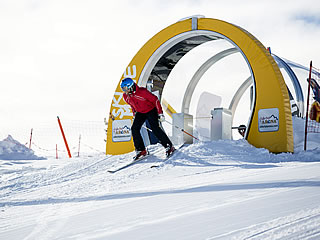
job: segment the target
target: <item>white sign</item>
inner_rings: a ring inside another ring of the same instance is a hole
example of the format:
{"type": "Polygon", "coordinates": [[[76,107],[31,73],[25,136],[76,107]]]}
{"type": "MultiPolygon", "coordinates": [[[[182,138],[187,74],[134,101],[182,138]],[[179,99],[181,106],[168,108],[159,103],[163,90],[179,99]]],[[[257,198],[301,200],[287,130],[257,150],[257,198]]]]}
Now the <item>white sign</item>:
{"type": "Polygon", "coordinates": [[[112,141],[115,142],[123,142],[130,141],[131,139],[131,121],[130,119],[127,119],[123,120],[114,120],[112,124],[112,141]]]}
{"type": "Polygon", "coordinates": [[[258,113],[258,126],[259,132],[271,132],[278,131],[279,129],[279,109],[277,108],[272,108],[268,109],[260,109],[258,113]]]}

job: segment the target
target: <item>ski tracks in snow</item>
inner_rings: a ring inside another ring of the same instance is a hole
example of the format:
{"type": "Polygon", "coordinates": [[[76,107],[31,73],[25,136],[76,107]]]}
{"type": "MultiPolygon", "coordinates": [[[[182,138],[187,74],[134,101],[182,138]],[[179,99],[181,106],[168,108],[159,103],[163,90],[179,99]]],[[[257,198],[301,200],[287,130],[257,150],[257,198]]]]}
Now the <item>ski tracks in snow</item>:
{"type": "Polygon", "coordinates": [[[4,183],[9,183],[0,186],[0,197],[3,198],[10,195],[11,196],[16,193],[20,194],[24,192],[26,193],[35,190],[39,190],[39,188],[55,185],[57,185],[78,179],[88,175],[91,175],[101,170],[101,169],[111,157],[103,157],[98,160],[96,159],[84,158],[86,159],[72,159],[72,162],[68,163],[69,159],[60,159],[55,161],[65,161],[65,163],[60,166],[47,169],[43,168],[33,168],[26,174],[24,170],[15,174],[20,174],[9,181],[5,181],[4,183]]]}
{"type": "Polygon", "coordinates": [[[77,198],[90,195],[95,195],[95,189],[104,190],[105,193],[113,189],[118,189],[147,172],[150,168],[146,166],[155,162],[162,161],[161,156],[165,154],[163,149],[156,146],[150,150],[151,156],[148,157],[147,162],[142,162],[121,173],[112,175],[106,171],[114,166],[120,165],[129,161],[132,157],[132,153],[119,156],[98,156],[67,159],[49,159],[50,168],[41,167],[30,164],[25,168],[30,169],[26,172],[24,167],[18,171],[13,172],[6,170],[7,177],[2,176],[5,181],[1,182],[0,187],[0,206],[25,205],[32,205],[60,202],[64,199],[68,202],[72,198],[77,198]],[[58,194],[59,198],[56,197],[58,194]]]}
{"type": "Polygon", "coordinates": [[[61,217],[65,214],[63,214],[63,208],[62,210],[59,206],[53,205],[49,205],[37,218],[35,222],[35,225],[31,233],[30,233],[22,240],[30,240],[37,239],[40,235],[42,240],[47,240],[54,239],[60,229],[62,229],[68,218],[66,217],[61,217]],[[56,215],[60,217],[57,219],[56,215]]]}
{"type": "Polygon", "coordinates": [[[247,227],[243,229],[238,230],[234,232],[217,236],[207,240],[222,239],[232,239],[255,240],[259,239],[270,240],[278,240],[276,239],[287,240],[313,239],[315,240],[320,238],[320,231],[319,227],[320,219],[320,208],[313,209],[300,211],[294,214],[258,224],[247,227]]]}

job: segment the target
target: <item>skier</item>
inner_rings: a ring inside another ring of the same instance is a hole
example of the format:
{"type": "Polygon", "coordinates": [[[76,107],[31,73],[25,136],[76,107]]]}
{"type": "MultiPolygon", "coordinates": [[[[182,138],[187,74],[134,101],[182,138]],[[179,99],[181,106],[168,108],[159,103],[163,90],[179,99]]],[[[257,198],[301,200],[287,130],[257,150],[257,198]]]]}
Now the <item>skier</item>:
{"type": "Polygon", "coordinates": [[[316,102],[320,103],[320,87],[316,80],[312,78],[311,79],[310,84],[312,88],[313,94],[314,92],[314,97],[313,97],[315,101],[318,101],[316,102]]]}
{"type": "Polygon", "coordinates": [[[320,122],[320,105],[318,101],[314,101],[312,105],[311,106],[309,116],[311,120],[316,120],[314,121],[320,122]]]}
{"type": "Polygon", "coordinates": [[[309,115],[311,120],[316,120],[314,121],[320,122],[320,87],[316,80],[312,78],[311,79],[310,84],[312,88],[312,90],[314,94],[314,100],[315,100],[311,106],[310,112],[309,115]]]}
{"type": "Polygon", "coordinates": [[[174,146],[166,134],[159,125],[159,121],[161,122],[165,121],[165,119],[159,99],[145,88],[137,86],[137,84],[130,78],[124,78],[121,83],[121,88],[123,91],[123,97],[126,102],[131,106],[134,118],[133,124],[131,129],[136,153],[134,160],[138,160],[138,159],[147,155],[148,153],[145,147],[140,131],[142,126],[147,119],[153,134],[155,135],[166,150],[166,156],[169,157],[175,150],[174,146]]]}

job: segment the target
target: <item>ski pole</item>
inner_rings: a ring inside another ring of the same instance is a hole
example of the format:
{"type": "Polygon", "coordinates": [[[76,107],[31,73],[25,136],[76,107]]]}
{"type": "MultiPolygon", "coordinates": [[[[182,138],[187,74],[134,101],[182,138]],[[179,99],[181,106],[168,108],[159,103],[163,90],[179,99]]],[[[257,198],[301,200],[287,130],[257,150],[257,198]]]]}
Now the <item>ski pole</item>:
{"type": "Polygon", "coordinates": [[[143,125],[142,127],[143,127],[147,130],[151,132],[153,131],[149,128],[143,125]]]}
{"type": "Polygon", "coordinates": [[[241,129],[239,130],[243,129],[247,129],[244,127],[238,126],[240,127],[233,127],[230,129],[241,129]]]}
{"type": "Polygon", "coordinates": [[[187,132],[183,129],[177,126],[166,120],[164,121],[166,122],[180,130],[184,133],[194,138],[196,138],[194,139],[201,141],[199,139],[187,132]]]}

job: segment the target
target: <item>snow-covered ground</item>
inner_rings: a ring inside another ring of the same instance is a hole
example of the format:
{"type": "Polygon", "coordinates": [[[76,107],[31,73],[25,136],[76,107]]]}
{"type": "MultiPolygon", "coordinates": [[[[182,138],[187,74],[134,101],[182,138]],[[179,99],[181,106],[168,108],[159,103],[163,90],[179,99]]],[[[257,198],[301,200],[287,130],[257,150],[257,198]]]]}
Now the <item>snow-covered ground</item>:
{"type": "MultiPolygon", "coordinates": [[[[244,140],[229,141],[199,142],[182,148],[164,165],[159,168],[149,168],[164,159],[164,151],[158,146],[153,146],[149,149],[152,154],[148,159],[113,174],[106,172],[129,161],[133,153],[120,156],[106,156],[102,154],[90,153],[79,157],[55,159],[55,156],[47,156],[43,159],[37,157],[17,160],[0,160],[0,239],[147,239],[309,239],[320,239],[320,134],[310,134],[307,151],[303,152],[303,119],[295,119],[295,154],[284,153],[280,154],[271,154],[267,150],[254,148],[244,140]]],[[[1,141],[0,145],[4,154],[6,149],[1,141]]],[[[15,154],[10,145],[11,156],[15,154]]]]}

